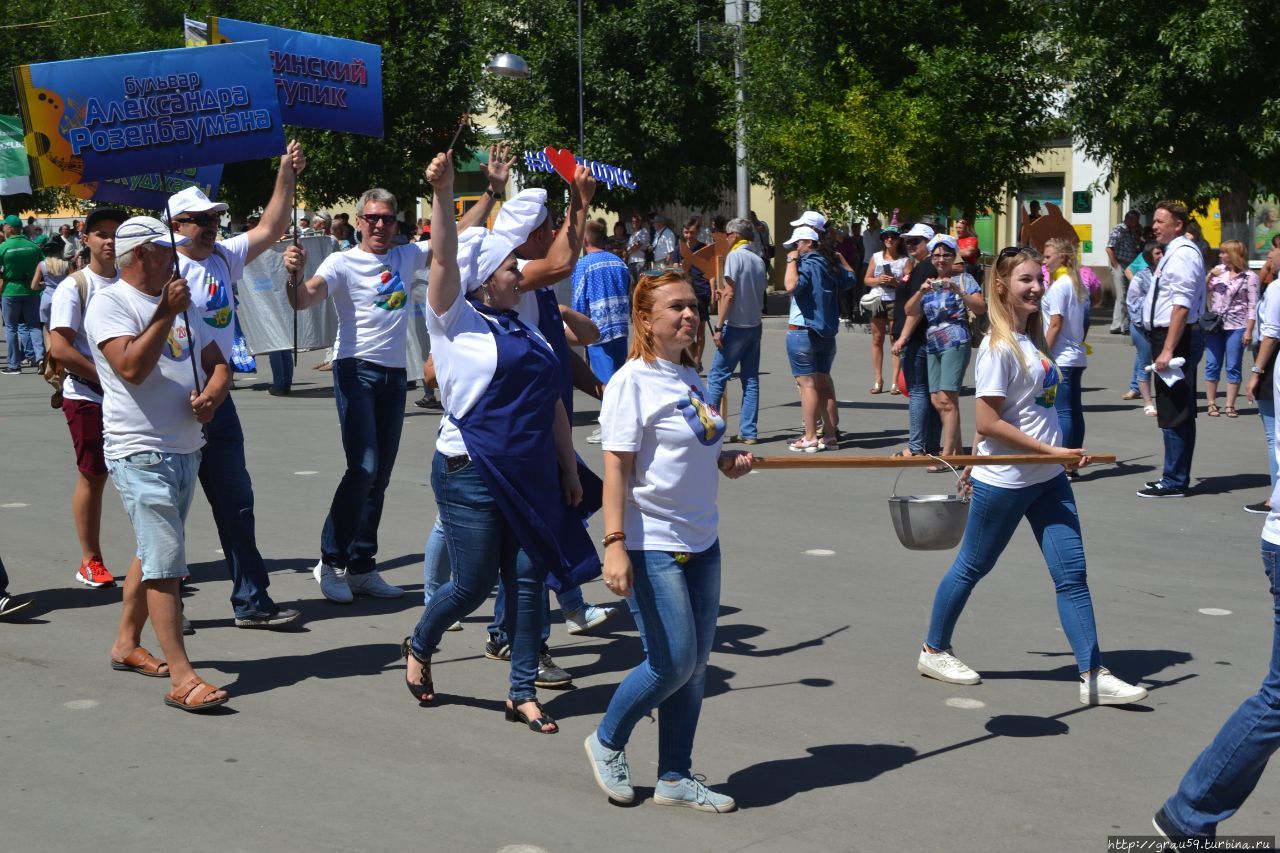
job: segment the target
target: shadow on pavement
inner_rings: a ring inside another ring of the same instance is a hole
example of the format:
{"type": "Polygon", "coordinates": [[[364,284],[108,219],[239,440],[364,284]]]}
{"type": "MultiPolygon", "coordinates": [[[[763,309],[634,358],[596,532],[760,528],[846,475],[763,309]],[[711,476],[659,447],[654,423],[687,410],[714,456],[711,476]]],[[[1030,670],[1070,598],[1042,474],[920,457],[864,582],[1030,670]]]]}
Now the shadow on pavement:
{"type": "MultiPolygon", "coordinates": [[[[1188,663],[1194,658],[1191,654],[1183,651],[1159,649],[1146,650],[1136,649],[1103,651],[1103,664],[1118,677],[1131,683],[1142,681],[1161,686],[1167,686],[1195,676],[1189,674],[1170,681],[1156,681],[1151,677],[1170,667],[1188,663]]],[[[983,680],[1016,679],[1039,681],[1079,681],[1078,671],[1071,652],[1045,652],[1029,651],[1028,654],[1049,658],[1069,658],[1073,661],[1067,665],[1048,670],[980,671],[983,680]]]]}
{"type": "Polygon", "coordinates": [[[295,685],[312,678],[335,679],[377,675],[399,658],[399,647],[394,644],[370,644],[366,645],[329,649],[308,655],[289,655],[242,661],[228,661],[205,659],[192,663],[197,669],[214,668],[221,672],[234,674],[237,678],[233,683],[220,685],[234,697],[254,694],[295,685]]]}
{"type": "Polygon", "coordinates": [[[916,750],[906,746],[885,744],[835,744],[807,748],[808,756],[763,762],[735,772],[728,777],[725,787],[741,808],[757,808],[775,805],[799,794],[814,790],[864,782],[917,760],[916,750]]]}
{"type": "Polygon", "coordinates": [[[1264,473],[1245,473],[1241,474],[1196,478],[1196,482],[1191,491],[1193,495],[1202,495],[1223,494],[1243,490],[1261,489],[1270,485],[1269,475],[1264,473]]]}

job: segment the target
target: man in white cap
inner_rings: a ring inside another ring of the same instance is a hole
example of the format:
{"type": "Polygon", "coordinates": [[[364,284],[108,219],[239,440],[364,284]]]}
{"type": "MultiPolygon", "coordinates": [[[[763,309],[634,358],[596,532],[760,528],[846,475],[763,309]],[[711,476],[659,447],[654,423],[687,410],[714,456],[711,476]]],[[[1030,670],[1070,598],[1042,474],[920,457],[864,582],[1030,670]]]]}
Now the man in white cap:
{"type": "MultiPolygon", "coordinates": [[[[409,291],[416,273],[426,267],[430,258],[430,242],[396,244],[398,215],[396,198],[385,189],[373,188],[362,194],[357,206],[361,240],[358,247],[326,257],[313,277],[287,292],[291,305],[301,310],[332,297],[338,320],[332,374],[347,468],[332,500],[321,536],[321,559],[312,571],[325,598],[336,603],[352,603],[355,594],[384,598],[399,598],[405,591],[384,581],[376,570],[377,533],[386,490],[397,455],[403,423],[407,382],[406,363],[409,291]]],[[[491,148],[487,175],[491,186],[485,203],[474,205],[459,224],[460,231],[480,221],[505,185],[511,163],[502,148],[491,148]]],[[[287,249],[283,261],[291,274],[305,267],[305,250],[298,246],[287,249]]]]}
{"type": "Polygon", "coordinates": [[[187,281],[174,277],[174,247],[189,238],[171,235],[167,226],[152,217],[134,217],[120,224],[114,236],[120,280],[98,291],[86,311],[85,326],[103,393],[104,456],[134,530],[138,545],[124,584],[121,621],[111,652],[112,669],[171,679],[172,688],[164,702],[185,711],[202,711],[226,703],[226,693],[203,681],[193,670],[183,643],[179,584],[188,573],[184,542],[186,516],[193,498],[203,439],[201,425],[209,423],[230,389],[230,371],[221,351],[203,324],[194,320],[187,281]],[[140,645],[141,631],[149,616],[165,660],[158,659],[140,645]],[[184,311],[193,318],[189,326],[184,311]]]}
{"type": "Polygon", "coordinates": [[[934,229],[922,223],[916,223],[903,236],[903,241],[914,266],[910,275],[905,283],[900,282],[896,289],[892,330],[895,341],[893,352],[902,355],[902,368],[908,389],[909,415],[908,448],[897,455],[912,456],[938,452],[941,448],[941,419],[930,403],[927,367],[926,325],[918,324],[907,338],[902,337],[906,321],[905,305],[927,280],[936,277],[938,273],[931,261],[929,243],[935,236],[934,229]]]}
{"type": "MultiPolygon", "coordinates": [[[[192,186],[170,197],[167,207],[175,232],[188,239],[178,248],[180,273],[189,284],[192,298],[192,321],[202,326],[218,346],[225,361],[230,363],[235,321],[234,284],[241,278],[245,265],[260,256],[279,240],[290,223],[292,198],[297,175],[306,167],[306,157],[299,143],[292,141],[281,159],[273,193],[256,226],[225,241],[217,241],[219,220],[229,205],[211,201],[198,187],[192,186]]],[[[232,584],[231,600],[236,627],[278,629],[296,622],[300,612],[279,607],[268,594],[269,575],[256,543],[253,490],[245,459],[243,432],[234,403],[229,395],[206,428],[206,443],[200,463],[199,479],[213,514],[232,584]]]]}

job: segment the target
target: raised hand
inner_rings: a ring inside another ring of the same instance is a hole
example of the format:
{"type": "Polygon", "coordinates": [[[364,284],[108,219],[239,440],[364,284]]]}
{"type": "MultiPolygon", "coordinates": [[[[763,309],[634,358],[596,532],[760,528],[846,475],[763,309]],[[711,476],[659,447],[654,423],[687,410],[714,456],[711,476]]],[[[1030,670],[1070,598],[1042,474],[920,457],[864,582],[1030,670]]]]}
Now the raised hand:
{"type": "Polygon", "coordinates": [[[283,257],[284,266],[291,276],[295,275],[305,268],[306,258],[306,250],[300,245],[294,245],[285,250],[283,257]]]}
{"type": "Polygon", "coordinates": [[[583,207],[589,207],[596,189],[596,180],[589,169],[580,165],[576,168],[572,188],[573,192],[583,207]]]}
{"type": "Polygon", "coordinates": [[[495,192],[502,194],[509,179],[510,170],[515,161],[515,155],[510,153],[509,147],[504,143],[499,143],[489,146],[489,162],[481,167],[491,189],[495,192]]]}
{"type": "Polygon", "coordinates": [[[452,151],[437,153],[425,171],[425,177],[428,183],[437,191],[452,189],[453,178],[452,151]]]}
{"type": "Polygon", "coordinates": [[[299,174],[305,169],[306,163],[306,156],[300,143],[296,139],[290,141],[282,160],[282,165],[287,163],[293,170],[295,174],[299,174]]]}

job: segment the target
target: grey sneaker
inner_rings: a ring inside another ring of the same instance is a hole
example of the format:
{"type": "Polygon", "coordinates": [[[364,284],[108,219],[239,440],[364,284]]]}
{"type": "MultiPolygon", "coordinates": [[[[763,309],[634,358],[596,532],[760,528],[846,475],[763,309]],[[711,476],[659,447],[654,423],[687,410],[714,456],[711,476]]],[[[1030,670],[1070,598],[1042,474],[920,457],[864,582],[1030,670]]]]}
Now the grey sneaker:
{"type": "Polygon", "coordinates": [[[933,653],[922,647],[917,666],[917,671],[926,676],[948,683],[968,685],[978,684],[981,680],[979,675],[948,651],[933,653]]]}
{"type": "Polygon", "coordinates": [[[405,590],[399,587],[391,585],[381,578],[377,570],[362,574],[347,573],[346,580],[351,593],[377,598],[390,599],[399,598],[405,594],[405,590]]]}
{"type": "Polygon", "coordinates": [[[236,628],[257,629],[265,629],[269,630],[278,629],[295,623],[300,618],[300,612],[295,609],[280,609],[272,613],[255,613],[248,616],[235,618],[235,624],[236,628]]]}
{"type": "Polygon", "coordinates": [[[570,687],[572,683],[572,676],[565,670],[556,664],[547,651],[543,651],[539,654],[537,675],[534,682],[536,687],[550,689],[560,689],[570,687]]]}
{"type": "Polygon", "coordinates": [[[347,580],[347,570],[328,565],[321,560],[313,569],[313,576],[320,585],[323,596],[331,602],[347,604],[355,599],[347,580]]]}
{"type": "Polygon", "coordinates": [[[681,806],[707,812],[723,813],[737,810],[736,802],[730,796],[713,791],[705,786],[703,778],[699,776],[690,776],[671,782],[659,780],[655,788],[653,800],[655,804],[662,805],[681,806]]]}
{"type": "Polygon", "coordinates": [[[610,800],[624,804],[628,804],[634,801],[634,790],[631,784],[626,756],[624,750],[609,750],[599,740],[594,729],[585,740],[584,746],[592,766],[593,774],[599,787],[606,793],[610,800]]]}
{"type": "Polygon", "coordinates": [[[572,635],[579,635],[606,623],[616,616],[619,610],[616,606],[600,606],[585,604],[581,611],[565,611],[564,616],[568,633],[572,635]]]}

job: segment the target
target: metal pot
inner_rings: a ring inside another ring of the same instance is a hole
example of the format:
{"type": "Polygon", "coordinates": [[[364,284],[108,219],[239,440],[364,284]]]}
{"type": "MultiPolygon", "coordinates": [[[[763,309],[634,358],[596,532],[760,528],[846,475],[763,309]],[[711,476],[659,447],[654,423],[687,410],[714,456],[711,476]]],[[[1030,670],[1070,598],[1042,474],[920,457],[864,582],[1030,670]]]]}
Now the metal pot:
{"type": "MultiPolygon", "coordinates": [[[[943,550],[953,548],[962,540],[967,520],[969,500],[954,494],[944,494],[900,496],[895,492],[904,468],[895,480],[892,495],[888,500],[890,515],[898,538],[905,547],[912,550],[943,550]]],[[[959,482],[960,473],[944,460],[938,459],[955,473],[959,482]]]]}

